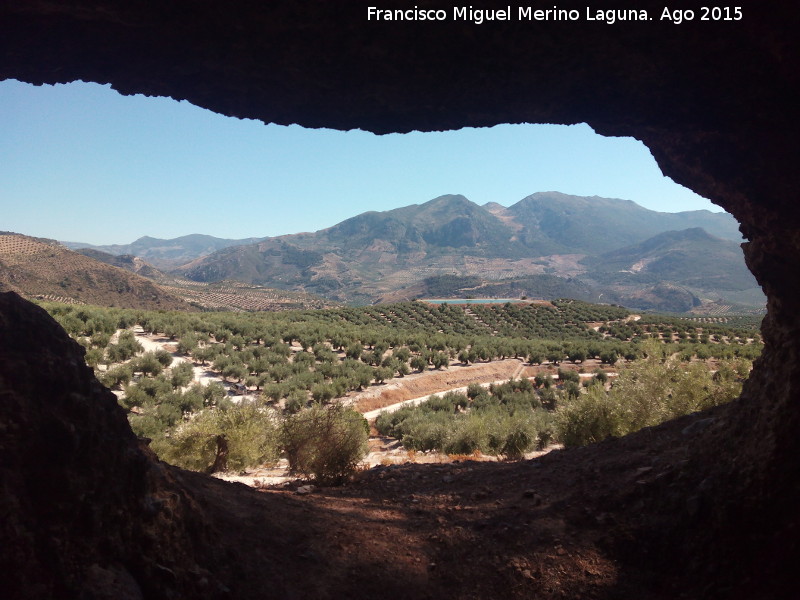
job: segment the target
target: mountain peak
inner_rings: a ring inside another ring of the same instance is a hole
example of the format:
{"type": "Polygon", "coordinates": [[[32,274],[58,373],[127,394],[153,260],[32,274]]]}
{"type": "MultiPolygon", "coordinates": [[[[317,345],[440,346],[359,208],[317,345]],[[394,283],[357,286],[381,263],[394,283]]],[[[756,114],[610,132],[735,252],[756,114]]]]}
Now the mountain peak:
{"type": "Polygon", "coordinates": [[[421,207],[446,206],[462,206],[466,205],[478,207],[479,206],[460,194],[447,194],[445,195],[439,196],[422,204],[421,207]]]}
{"type": "Polygon", "coordinates": [[[703,227],[694,227],[676,231],[666,231],[655,237],[674,240],[687,240],[696,241],[717,240],[721,239],[710,234],[703,227]]]}

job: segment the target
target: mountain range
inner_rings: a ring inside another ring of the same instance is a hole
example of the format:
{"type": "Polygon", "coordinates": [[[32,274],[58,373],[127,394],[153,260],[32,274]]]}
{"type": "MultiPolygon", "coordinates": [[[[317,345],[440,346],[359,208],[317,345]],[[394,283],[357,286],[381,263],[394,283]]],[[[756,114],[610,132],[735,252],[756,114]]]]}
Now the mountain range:
{"type": "Polygon", "coordinates": [[[114,254],[132,254],[176,275],[200,282],[232,280],[290,290],[305,291],[339,301],[363,303],[426,296],[494,296],[498,295],[563,296],[624,304],[633,308],[684,311],[709,300],[763,306],[763,294],[744,264],[737,222],[728,214],[701,210],[673,213],[650,211],[631,201],[546,192],[533,194],[507,208],[493,202],[480,206],[459,195],[445,195],[421,204],[381,212],[367,211],[321,231],[245,240],[228,240],[196,235],[167,240],[144,237],[131,244],[93,248],[114,254]]]}

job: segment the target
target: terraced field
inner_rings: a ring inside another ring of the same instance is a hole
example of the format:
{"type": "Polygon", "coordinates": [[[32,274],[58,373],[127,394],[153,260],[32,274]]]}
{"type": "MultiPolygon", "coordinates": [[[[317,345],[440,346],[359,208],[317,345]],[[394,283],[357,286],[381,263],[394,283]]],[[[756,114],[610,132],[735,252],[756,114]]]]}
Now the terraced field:
{"type": "Polygon", "coordinates": [[[173,284],[161,286],[171,293],[194,305],[206,310],[228,310],[236,312],[278,311],[285,310],[319,309],[330,308],[339,304],[307,293],[271,289],[261,286],[229,281],[210,284],[177,278],[173,284]]]}

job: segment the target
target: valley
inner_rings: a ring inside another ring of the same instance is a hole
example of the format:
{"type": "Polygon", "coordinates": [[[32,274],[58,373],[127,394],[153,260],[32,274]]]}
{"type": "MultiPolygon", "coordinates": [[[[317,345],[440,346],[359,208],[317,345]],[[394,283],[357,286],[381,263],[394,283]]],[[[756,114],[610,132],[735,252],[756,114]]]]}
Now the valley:
{"type": "MultiPolygon", "coordinates": [[[[223,240],[206,236],[186,236],[168,241],[145,237],[131,244],[93,248],[112,255],[128,252],[162,270],[147,275],[175,288],[200,290],[200,284],[261,287],[288,292],[309,294],[327,301],[354,304],[401,301],[424,297],[526,297],[546,299],[570,297],[586,301],[619,304],[635,309],[678,313],[706,311],[706,306],[727,307],[728,313],[763,312],[765,297],[744,263],[739,243],[743,240],[734,219],[727,214],[698,211],[664,213],[647,210],[629,201],[546,192],[533,194],[507,208],[493,203],[480,206],[459,195],[441,196],[430,201],[383,212],[367,212],[320,231],[259,239],[223,240]]],[[[207,301],[207,308],[238,308],[237,303],[207,301]]],[[[248,301],[240,306],[270,307],[270,302],[248,301]]],[[[310,307],[314,301],[308,296],[299,301],[310,307]]]]}
{"type": "MultiPolygon", "coordinates": [[[[575,497],[570,489],[593,461],[617,461],[645,482],[651,471],[639,431],[660,428],[670,452],[678,454],[685,435],[738,396],[763,345],[759,331],[763,296],[743,264],[738,234],[729,217],[710,213],[663,216],[619,200],[587,199],[538,193],[511,207],[479,206],[460,196],[447,196],[384,213],[366,213],[319,232],[235,241],[195,235],[171,240],[143,238],[132,244],[88,248],[10,233],[0,234],[0,280],[5,289],[19,292],[41,304],[80,346],[85,363],[113,395],[141,447],[208,500],[221,491],[211,479],[192,479],[194,471],[249,488],[276,511],[297,517],[291,510],[352,510],[386,524],[399,509],[415,526],[394,531],[407,543],[463,544],[494,553],[500,582],[534,577],[556,590],[594,589],[617,576],[616,565],[602,559],[594,537],[569,546],[580,534],[559,507],[550,521],[537,524],[537,535],[557,535],[544,556],[515,562],[513,548],[493,539],[484,546],[470,531],[500,530],[511,545],[529,541],[524,535],[508,537],[508,523],[516,529],[533,515],[575,497]],[[508,480],[526,481],[512,466],[531,464],[543,469],[534,486],[517,489],[508,480]],[[629,453],[615,458],[602,453],[605,441],[621,437],[629,453]],[[563,467],[562,455],[583,450],[589,462],[563,467]],[[572,575],[565,589],[541,559],[572,575]],[[614,222],[621,210],[634,226],[614,222]]],[[[379,526],[335,538],[345,563],[362,558],[358,547],[389,531],[379,526]]],[[[428,574],[443,567],[456,573],[463,563],[427,546],[409,557],[408,569],[425,560],[428,574]]],[[[253,519],[239,494],[224,516],[253,519]]],[[[603,477],[604,485],[628,487],[630,474],[603,477]]],[[[398,562],[393,543],[377,554],[389,564],[398,562]]],[[[669,469],[654,474],[653,483],[669,475],[669,469]]],[[[591,509],[603,520],[603,503],[591,509]]]]}
{"type": "MultiPolygon", "coordinates": [[[[322,231],[269,238],[233,240],[195,234],[169,240],[144,237],[131,244],[89,247],[9,233],[0,235],[0,263],[6,287],[42,302],[63,327],[86,348],[86,362],[119,399],[135,431],[163,460],[208,473],[266,467],[280,458],[290,473],[322,480],[329,476],[298,464],[300,451],[287,441],[288,430],[310,426],[306,419],[331,419],[352,437],[352,456],[363,456],[364,447],[356,435],[361,414],[370,417],[372,464],[389,458],[373,451],[388,439],[405,446],[404,461],[420,450],[440,457],[519,458],[554,444],[582,445],[732,399],[759,351],[760,292],[743,262],[735,222],[727,215],[700,211],[672,214],[651,212],[629,201],[577,197],[551,192],[534,194],[507,208],[493,203],[482,206],[452,195],[389,211],[364,213],[322,231]],[[634,403],[622,382],[644,368],[677,386],[704,385],[705,396],[683,389],[680,406],[664,406],[636,420],[619,408],[634,403]],[[615,415],[609,422],[590,415],[598,401],[615,415]],[[622,377],[612,386],[608,372],[619,367],[622,377]],[[683,362],[692,369],[675,370],[683,362]]],[[[360,459],[351,459],[332,479],[348,477],[360,459]]],[[[311,447],[325,439],[314,434],[311,447]]]]}

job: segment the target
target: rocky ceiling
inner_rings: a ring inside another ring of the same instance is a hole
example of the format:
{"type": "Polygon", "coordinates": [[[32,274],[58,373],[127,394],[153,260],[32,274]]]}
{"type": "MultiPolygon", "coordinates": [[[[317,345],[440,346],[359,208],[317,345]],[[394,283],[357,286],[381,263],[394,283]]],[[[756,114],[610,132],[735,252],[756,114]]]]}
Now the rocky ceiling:
{"type": "MultiPolygon", "coordinates": [[[[603,135],[633,136],[647,143],[665,174],[729,210],[743,226],[746,260],[769,297],[769,316],[764,326],[766,350],[746,388],[737,418],[729,424],[730,450],[720,460],[740,461],[741,489],[782,516],[797,498],[800,475],[800,407],[796,390],[800,360],[800,209],[796,202],[800,173],[798,169],[800,46],[797,42],[798,7],[792,2],[739,1],[740,21],[702,21],[701,2],[670,2],[670,9],[693,8],[694,20],[679,23],[660,19],[665,5],[651,1],[609,2],[603,8],[646,8],[653,21],[608,23],[586,20],[586,3],[560,1],[558,8],[580,10],[581,21],[439,22],[377,22],[367,19],[368,2],[349,0],[243,0],[235,3],[206,0],[160,2],[96,0],[0,2],[0,79],[13,78],[37,84],[82,80],[109,83],[121,93],[171,96],[231,116],[312,127],[359,128],[381,133],[493,125],[499,123],[588,123],[603,135]]],[[[417,1],[419,8],[442,7],[452,14],[452,3],[417,1]]],[[[415,3],[396,0],[380,8],[414,7],[415,3]]],[[[479,8],[505,7],[508,3],[484,2],[479,8]]],[[[721,522],[742,511],[719,515],[721,522]]]]}

